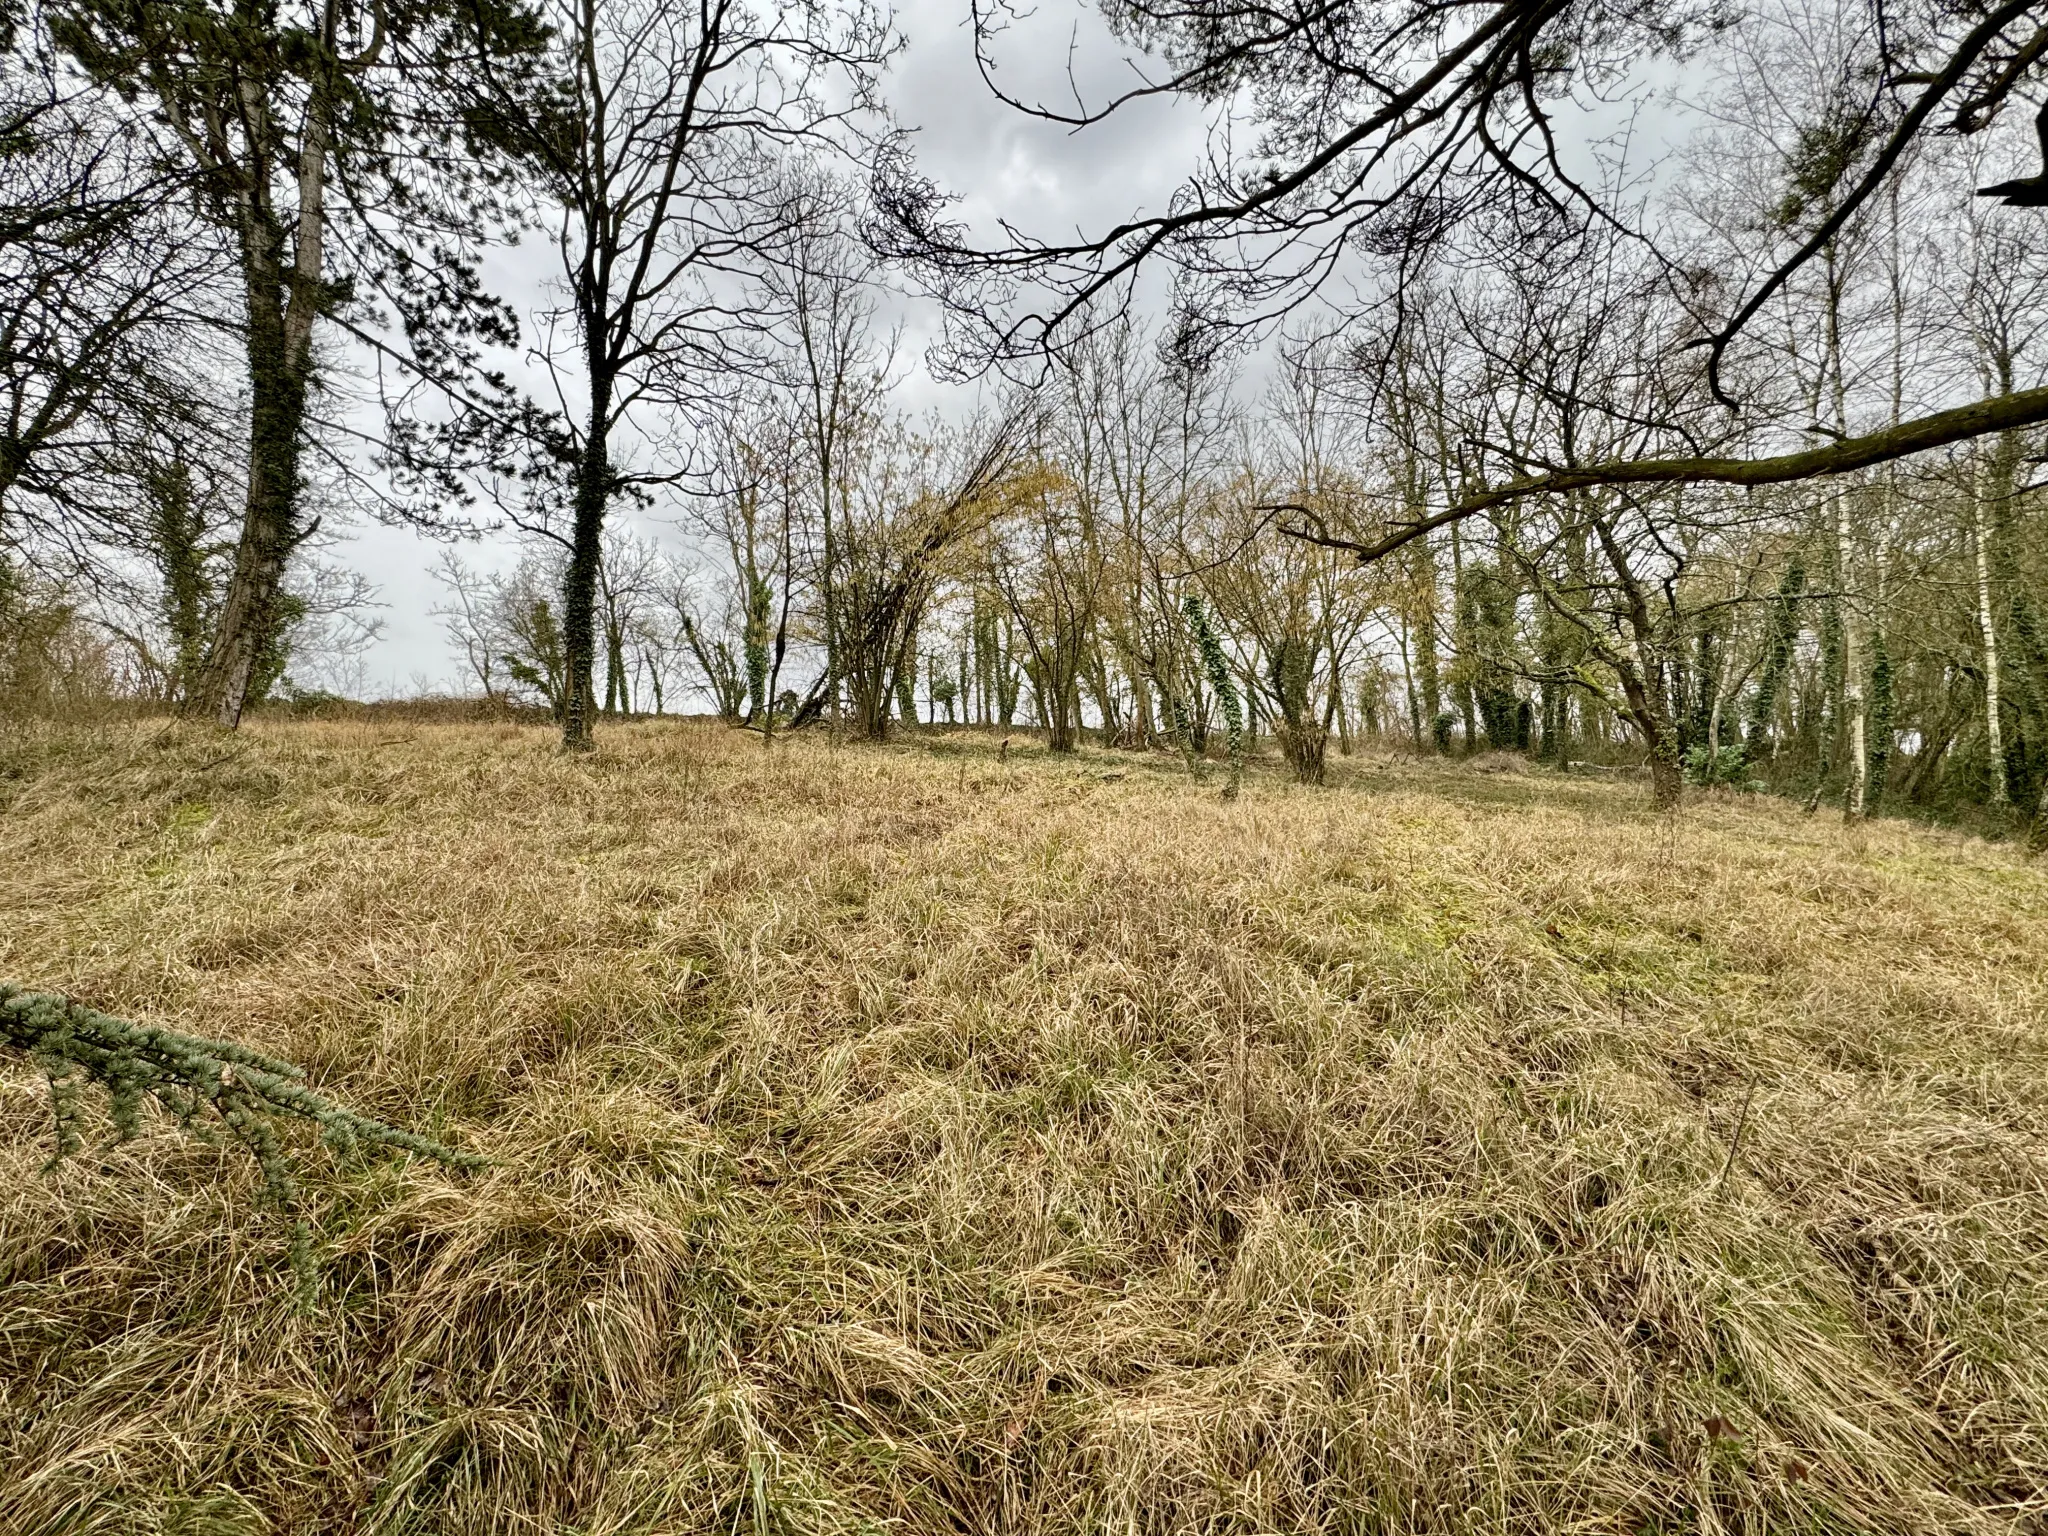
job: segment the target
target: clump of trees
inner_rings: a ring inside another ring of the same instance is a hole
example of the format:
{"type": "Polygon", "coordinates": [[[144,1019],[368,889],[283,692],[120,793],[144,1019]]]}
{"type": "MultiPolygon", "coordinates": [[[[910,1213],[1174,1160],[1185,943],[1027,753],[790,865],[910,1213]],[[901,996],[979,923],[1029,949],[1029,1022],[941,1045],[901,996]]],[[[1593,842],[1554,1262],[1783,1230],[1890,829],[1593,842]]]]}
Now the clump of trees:
{"type": "MultiPolygon", "coordinates": [[[[1242,98],[1171,209],[1051,241],[1014,222],[991,244],[950,220],[885,110],[892,21],[863,0],[814,7],[308,4],[248,16],[206,0],[147,7],[45,0],[8,27],[0,120],[6,321],[0,524],[12,696],[47,698],[64,667],[229,724],[363,619],[366,589],[321,576],[320,530],[352,502],[458,534],[512,529],[514,554],[444,561],[442,616],[483,695],[545,708],[577,749],[600,717],[703,707],[764,735],[810,727],[879,740],[907,721],[1039,727],[1056,751],[1099,738],[1203,760],[1271,742],[1304,784],[1361,744],[1646,764],[1659,805],[1694,785],[1762,785],[1860,817],[1889,806],[1974,807],[2048,828],[2048,660],[2038,466],[2047,418],[2048,241],[2020,170],[2040,151],[2025,108],[2047,54],[2029,7],[1770,6],[1734,19],[1709,6],[1585,19],[1508,0],[1443,14],[1416,0],[1318,22],[1217,1],[1103,12],[1121,41],[1170,62],[1155,84],[1090,105],[1011,105],[1085,133],[1151,94],[1242,98]],[[1635,164],[1568,149],[1587,89],[1681,53],[1709,126],[1646,181],[1635,164]],[[952,366],[988,366],[980,410],[913,420],[885,288],[916,283],[945,307],[952,366]],[[544,233],[560,270],[540,296],[487,294],[480,256],[518,228],[544,233]],[[1147,321],[1133,296],[1160,265],[1175,277],[1171,312],[1147,321]]],[[[1008,36],[1002,16],[969,8],[990,64],[1008,36]]]]}
{"type": "MultiPolygon", "coordinates": [[[[1101,100],[1010,106],[1085,134],[1154,96],[1213,106],[1214,143],[1170,200],[1092,233],[974,232],[920,173],[881,91],[900,38],[872,0],[672,6],[656,0],[33,0],[0,7],[0,713],[30,713],[124,692],[230,728],[373,634],[369,583],[321,564],[320,543],[356,507],[453,535],[516,534],[508,559],[443,560],[441,616],[483,696],[547,710],[568,750],[589,748],[598,719],[699,705],[763,737],[810,728],[878,742],[905,724],[1036,726],[1056,753],[1084,739],[1228,761],[1227,797],[1262,739],[1310,786],[1364,742],[1424,754],[1527,753],[1556,766],[1640,761],[1662,808],[1692,785],[1765,787],[1858,819],[1892,807],[1966,810],[2048,842],[2048,165],[2046,25],[2032,0],[1599,6],[1423,0],[1283,11],[1238,0],[1108,0],[1101,21],[1157,68],[1101,100]],[[1677,57],[1708,128],[1654,169],[1592,147],[1593,98],[1677,57]],[[979,408],[913,419],[882,293],[894,283],[943,305],[945,365],[983,378],[979,408]],[[539,294],[494,295],[481,280],[491,248],[539,231],[556,262],[539,294]],[[652,543],[634,513],[665,516],[678,537],[652,543]]],[[[320,1101],[282,1063],[0,986],[0,1038],[50,1073],[61,1152],[75,1141],[78,1087],[99,1082],[124,1133],[147,1097],[189,1124],[216,1112],[291,1207],[275,1117],[460,1163],[460,1155],[320,1101]]],[[[967,0],[987,82],[1020,14],[967,0]]]]}

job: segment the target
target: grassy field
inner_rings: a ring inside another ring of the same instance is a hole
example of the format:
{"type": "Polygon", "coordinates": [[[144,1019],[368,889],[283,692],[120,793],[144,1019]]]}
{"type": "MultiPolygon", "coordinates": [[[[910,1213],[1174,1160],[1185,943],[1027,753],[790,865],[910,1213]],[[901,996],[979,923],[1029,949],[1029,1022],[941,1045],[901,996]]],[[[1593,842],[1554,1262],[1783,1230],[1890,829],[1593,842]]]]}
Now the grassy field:
{"type": "Polygon", "coordinates": [[[1257,772],[1233,805],[1165,759],[1088,751],[1066,762],[964,736],[877,750],[760,741],[700,724],[611,728],[593,758],[563,759],[538,727],[262,723],[232,739],[155,724],[0,736],[0,978],[62,990],[119,1015],[242,1040],[300,1061],[327,1093],[491,1157],[482,1173],[300,1153],[324,1243],[323,1295],[303,1313],[247,1157],[159,1130],[52,1170],[43,1085],[20,1064],[0,1079],[0,1532],[364,1533],[2033,1531],[2048,1528],[2048,876],[2012,850],[1887,822],[1856,830],[1777,801],[1721,799],[1653,817],[1641,785],[1354,757],[1318,792],[1257,772]]]}

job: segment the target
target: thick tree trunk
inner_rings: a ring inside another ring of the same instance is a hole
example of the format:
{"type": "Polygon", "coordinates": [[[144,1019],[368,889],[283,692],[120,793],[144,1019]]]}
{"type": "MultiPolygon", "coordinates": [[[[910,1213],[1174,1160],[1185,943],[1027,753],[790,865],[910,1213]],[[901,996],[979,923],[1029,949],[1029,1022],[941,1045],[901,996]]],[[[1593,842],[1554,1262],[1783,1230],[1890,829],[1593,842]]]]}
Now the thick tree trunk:
{"type": "MultiPolygon", "coordinates": [[[[249,366],[251,429],[244,516],[235,565],[204,666],[185,706],[230,730],[238,726],[258,659],[273,638],[286,560],[310,531],[299,523],[299,453],[312,366],[312,331],[327,299],[324,282],[325,194],[333,101],[325,88],[316,87],[308,106],[296,166],[298,201],[294,246],[287,266],[284,235],[271,204],[270,166],[259,158],[249,168],[240,203],[241,264],[246,303],[246,354],[249,366]]],[[[261,119],[268,107],[256,93],[244,92],[253,121],[261,119]]],[[[329,7],[324,43],[333,45],[337,12],[329,7]]]]}
{"type": "Polygon", "coordinates": [[[1662,645],[1647,601],[1628,564],[1625,552],[1605,522],[1595,517],[1591,525],[1626,598],[1635,641],[1633,662],[1617,652],[1605,656],[1621,683],[1628,721],[1637,730],[1648,750],[1654,805],[1659,810],[1674,810],[1682,799],[1683,777],[1662,645]]]}
{"type": "Polygon", "coordinates": [[[1045,701],[1049,751],[1061,753],[1071,752],[1077,749],[1079,741],[1079,690],[1078,667],[1069,658],[1059,658],[1054,661],[1055,676],[1045,701]]]}
{"type": "Polygon", "coordinates": [[[593,378],[592,402],[585,446],[576,468],[570,555],[563,576],[563,639],[566,674],[562,745],[567,751],[583,751],[591,748],[591,727],[594,710],[595,618],[596,591],[602,555],[602,531],[611,487],[605,426],[610,392],[593,378]]]}
{"type": "Polygon", "coordinates": [[[1653,677],[1647,679],[1632,666],[1621,664],[1615,667],[1623,689],[1629,720],[1646,744],[1652,780],[1653,806],[1660,810],[1673,810],[1682,802],[1683,778],[1675,730],[1669,712],[1655,690],[1663,686],[1653,677]]]}
{"type": "Polygon", "coordinates": [[[1680,766],[1673,753],[1668,750],[1653,750],[1650,761],[1654,808],[1661,810],[1675,809],[1681,803],[1683,778],[1680,766]]]}
{"type": "Polygon", "coordinates": [[[860,739],[878,742],[888,740],[893,702],[891,682],[886,664],[861,647],[843,649],[838,664],[844,681],[851,710],[853,730],[860,739]]]}
{"type": "Polygon", "coordinates": [[[259,253],[247,263],[248,319],[247,353],[251,387],[251,429],[244,511],[234,566],[205,661],[186,699],[186,710],[231,730],[239,725],[258,658],[273,638],[286,561],[307,531],[299,527],[299,452],[310,364],[310,322],[295,327],[281,302],[282,287],[274,265],[259,253]]]}
{"type": "Polygon", "coordinates": [[[1290,765],[1296,782],[1306,785],[1322,785],[1325,781],[1328,731],[1318,725],[1307,723],[1297,727],[1282,720],[1278,728],[1283,753],[1290,765]]]}

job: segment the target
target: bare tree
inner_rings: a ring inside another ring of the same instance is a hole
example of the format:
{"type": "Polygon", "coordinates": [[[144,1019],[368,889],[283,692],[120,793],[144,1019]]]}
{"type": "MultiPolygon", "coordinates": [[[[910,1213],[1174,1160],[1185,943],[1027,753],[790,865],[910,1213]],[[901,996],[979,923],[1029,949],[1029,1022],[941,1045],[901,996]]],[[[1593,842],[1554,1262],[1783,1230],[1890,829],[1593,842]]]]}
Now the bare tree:
{"type": "Polygon", "coordinates": [[[1560,147],[1589,96],[1655,54],[1693,59],[1688,76],[1712,78],[1699,61],[1727,20],[1712,4],[1571,6],[1552,0],[1408,0],[1343,8],[1266,6],[1243,0],[1103,0],[1100,15],[1117,40],[1147,55],[1134,83],[1067,106],[1028,102],[995,86],[995,55],[1014,8],[976,2],[972,12],[985,81],[1018,111],[1086,133],[1155,96],[1239,105],[1218,114],[1209,152],[1162,211],[1137,213],[1098,233],[1043,238],[1011,224],[999,244],[977,245],[944,217],[944,196],[900,159],[885,164],[877,189],[891,248],[920,260],[967,329],[970,354],[983,361],[1057,350],[1116,314],[1148,267],[1174,269],[1191,347],[1210,348],[1370,271],[1397,296],[1433,253],[1464,241],[1463,260],[1484,263],[1547,250],[1595,229],[1621,233],[1644,249],[1673,301],[1685,306],[1697,368],[1686,390],[1664,401],[1663,427],[1624,458],[1584,459],[1474,481],[1451,507],[1352,544],[1362,559],[1379,559],[1413,539],[1518,498],[1611,484],[1769,484],[1849,472],[1983,435],[2048,421],[2048,389],[1978,400],[1799,452],[1704,453],[1693,432],[1703,410],[1740,404],[1739,354],[1760,315],[1879,199],[1916,147],[1941,132],[1976,133],[2006,110],[2048,68],[2048,26],[2031,0],[1926,9],[1902,0],[1869,0],[1836,16],[1849,66],[1839,85],[1796,101],[1796,178],[1809,194],[1766,234],[1763,255],[1731,284],[1660,240],[1619,175],[1604,185],[1570,171],[1560,147]]]}
{"type": "Polygon", "coordinates": [[[769,321],[760,311],[762,273],[784,255],[814,209],[785,183],[784,166],[791,157],[854,148],[877,111],[871,83],[893,45],[884,18],[864,0],[810,0],[779,7],[715,0],[679,7],[648,0],[554,0],[547,6],[560,88],[538,109],[516,93],[506,104],[503,130],[536,169],[561,264],[560,305],[542,318],[538,350],[569,428],[561,450],[562,505],[544,499],[523,520],[561,543],[567,558],[561,604],[570,683],[562,740],[572,750],[589,746],[599,577],[606,517],[618,498],[679,482],[681,469],[635,459],[626,439],[648,411],[669,412],[700,403],[736,373],[757,368],[769,321]]]}
{"type": "MultiPolygon", "coordinates": [[[[1002,413],[980,417],[951,432],[918,433],[896,422],[864,444],[862,473],[852,483],[829,583],[837,589],[831,621],[837,626],[836,667],[847,688],[855,731],[871,740],[884,739],[903,680],[916,678],[918,631],[946,572],[942,562],[990,522],[1034,432],[1033,413],[1021,400],[1002,413]]],[[[807,709],[814,713],[820,701],[816,693],[807,709]]]]}
{"type": "Polygon", "coordinates": [[[0,337],[0,545],[64,553],[76,569],[94,563],[93,550],[147,542],[152,459],[174,457],[194,470],[210,470],[229,453],[228,391],[217,383],[231,357],[216,314],[232,269],[218,249],[197,238],[178,176],[164,172],[123,109],[65,70],[34,15],[12,50],[0,56],[0,337]]]}

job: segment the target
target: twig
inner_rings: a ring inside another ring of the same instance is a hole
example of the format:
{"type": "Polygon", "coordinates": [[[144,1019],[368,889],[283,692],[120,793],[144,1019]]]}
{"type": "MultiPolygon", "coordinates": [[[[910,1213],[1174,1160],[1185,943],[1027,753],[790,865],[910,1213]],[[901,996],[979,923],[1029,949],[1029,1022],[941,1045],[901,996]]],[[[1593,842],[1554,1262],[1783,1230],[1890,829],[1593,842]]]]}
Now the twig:
{"type": "Polygon", "coordinates": [[[1716,1181],[1712,1193],[1718,1195],[1728,1179],[1736,1158],[1756,1085],[1754,1078],[1747,1086],[1724,1164],[1716,1181]]]}

